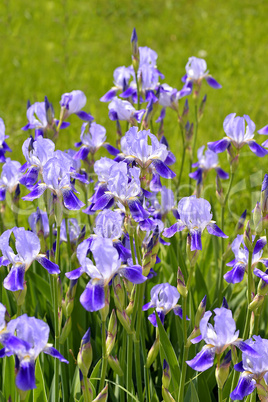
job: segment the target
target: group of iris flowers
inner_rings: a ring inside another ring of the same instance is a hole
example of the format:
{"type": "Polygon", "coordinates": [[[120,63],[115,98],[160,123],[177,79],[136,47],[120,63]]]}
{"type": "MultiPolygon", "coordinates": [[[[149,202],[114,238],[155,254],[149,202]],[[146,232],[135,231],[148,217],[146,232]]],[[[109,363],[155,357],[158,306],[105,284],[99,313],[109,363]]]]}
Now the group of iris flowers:
{"type": "MultiPolygon", "coordinates": [[[[106,131],[86,109],[86,96],[80,89],[63,94],[60,101],[60,114],[56,119],[53,106],[45,95],[44,102],[27,103],[27,121],[23,129],[27,137],[21,149],[26,162],[22,165],[13,159],[4,121],[0,118],[0,161],[2,165],[0,180],[0,243],[1,287],[0,320],[1,366],[4,378],[1,396],[3,400],[48,401],[126,401],[242,400],[251,394],[248,400],[268,400],[268,341],[263,321],[266,316],[268,287],[267,229],[268,203],[268,174],[259,189],[259,197],[253,212],[240,211],[241,217],[235,222],[230,222],[228,205],[239,165],[239,156],[245,144],[260,159],[268,154],[268,141],[260,145],[255,139],[256,126],[248,115],[229,114],[223,121],[224,136],[197,149],[199,124],[205,110],[207,84],[216,90],[222,87],[209,72],[205,60],[190,56],[180,90],[163,83],[164,77],[157,67],[157,52],[147,47],[139,47],[135,28],[131,36],[132,62],[129,67],[121,66],[114,71],[114,84],[100,100],[108,104],[109,118],[115,122],[115,134],[111,144],[106,141],[106,131]],[[72,113],[82,120],[80,141],[74,144],[76,149],[56,150],[57,139],[70,124],[67,120],[72,113]],[[169,132],[165,128],[167,108],[174,111],[174,133],[178,128],[182,138],[178,153],[173,153],[168,144],[169,132]],[[206,185],[213,176],[216,180],[215,197],[209,201],[202,196],[206,185]],[[227,152],[229,172],[220,168],[218,154],[227,152]],[[55,358],[54,365],[43,356],[42,352],[55,358]],[[222,218],[213,221],[214,210],[222,218]],[[177,173],[172,166],[176,161],[180,167],[177,173]],[[206,378],[198,373],[206,371],[210,372],[206,378]],[[26,224],[25,213],[31,210],[26,224]]],[[[258,134],[268,134],[268,125],[258,130],[258,134]]]]}

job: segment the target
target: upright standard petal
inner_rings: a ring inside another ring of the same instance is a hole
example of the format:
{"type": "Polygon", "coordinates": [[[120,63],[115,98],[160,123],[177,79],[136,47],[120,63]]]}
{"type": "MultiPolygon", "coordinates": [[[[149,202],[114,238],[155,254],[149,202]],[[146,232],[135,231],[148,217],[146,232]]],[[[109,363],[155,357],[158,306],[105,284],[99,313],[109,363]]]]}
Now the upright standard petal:
{"type": "Polygon", "coordinates": [[[95,283],[92,281],[87,284],[86,288],[80,297],[80,302],[85,309],[90,312],[97,311],[101,309],[105,306],[105,293],[103,284],[95,283]]]}

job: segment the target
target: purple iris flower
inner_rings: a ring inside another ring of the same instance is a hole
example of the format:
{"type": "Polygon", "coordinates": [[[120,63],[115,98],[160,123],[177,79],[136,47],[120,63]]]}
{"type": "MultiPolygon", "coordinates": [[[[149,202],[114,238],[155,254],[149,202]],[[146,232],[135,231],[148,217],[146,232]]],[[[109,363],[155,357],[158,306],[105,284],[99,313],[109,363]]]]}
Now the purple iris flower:
{"type": "Polygon", "coordinates": [[[72,92],[63,94],[61,98],[60,104],[61,108],[62,120],[64,120],[70,116],[68,115],[75,114],[80,118],[85,121],[93,121],[94,119],[91,115],[82,110],[85,105],[87,100],[85,94],[80,90],[73,90],[72,92]]]}
{"type": "Polygon", "coordinates": [[[178,204],[178,214],[179,218],[178,221],[169,228],[166,228],[163,233],[164,236],[169,238],[172,237],[175,233],[187,228],[190,234],[191,238],[191,250],[202,250],[201,235],[205,228],[207,228],[207,231],[211,234],[219,237],[228,238],[215,223],[212,219],[211,207],[210,203],[206,200],[202,198],[196,198],[196,196],[191,196],[189,197],[185,197],[180,200],[178,204]]]}
{"type": "Polygon", "coordinates": [[[131,267],[121,266],[121,261],[118,252],[113,246],[112,240],[107,238],[98,238],[92,243],[91,239],[84,240],[77,248],[77,257],[82,267],[65,274],[71,280],[77,279],[84,273],[91,277],[91,281],[87,285],[80,298],[80,302],[87,311],[96,311],[102,309],[105,305],[105,289],[109,284],[113,277],[117,274],[124,277],[131,282],[136,284],[143,283],[147,278],[142,275],[142,266],[136,265],[131,267]],[[92,262],[87,256],[90,246],[96,266],[92,262]]]}
{"type": "Polygon", "coordinates": [[[165,162],[169,154],[169,152],[166,145],[158,141],[157,137],[148,130],[144,130],[138,131],[138,127],[132,127],[126,132],[125,136],[121,140],[123,151],[127,160],[134,159],[141,167],[145,169],[152,165],[157,173],[162,177],[170,179],[177,175],[169,168],[165,162]],[[151,144],[150,146],[149,141],[151,144]]]}
{"type": "MultiPolygon", "coordinates": [[[[268,135],[268,125],[267,125],[262,128],[263,129],[258,130],[258,133],[262,135],[268,135]]],[[[262,146],[267,148],[268,146],[268,140],[267,140],[263,142],[262,145],[262,146]]]]}
{"type": "Polygon", "coordinates": [[[108,106],[109,112],[109,118],[112,120],[116,120],[127,121],[131,123],[132,124],[136,124],[136,121],[140,123],[143,116],[145,112],[145,110],[141,110],[137,111],[132,105],[131,103],[125,100],[122,100],[116,97],[114,97],[108,106]]]}
{"type": "Polygon", "coordinates": [[[125,208],[129,209],[134,220],[139,221],[148,218],[149,214],[143,207],[138,198],[142,193],[140,185],[140,169],[136,167],[129,168],[125,162],[120,162],[112,165],[109,171],[109,176],[107,182],[107,191],[97,199],[92,209],[94,211],[110,207],[115,200],[121,209],[125,212],[125,208]]]}
{"type": "Polygon", "coordinates": [[[179,99],[190,94],[191,93],[191,89],[190,88],[185,86],[182,90],[178,91],[178,90],[169,86],[168,84],[164,83],[159,88],[159,101],[158,101],[161,106],[165,108],[169,107],[173,109],[178,112],[178,103],[179,99]]]}
{"type": "Polygon", "coordinates": [[[54,157],[49,159],[43,168],[43,178],[44,182],[39,182],[33,187],[31,192],[26,196],[22,198],[23,200],[30,201],[40,197],[45,191],[47,189],[51,190],[54,195],[60,200],[62,199],[64,206],[68,209],[73,210],[77,210],[81,208],[84,204],[80,201],[74,193],[76,191],[71,181],[70,165],[64,160],[54,157]]]}
{"type": "Polygon", "coordinates": [[[40,210],[38,206],[35,213],[34,211],[30,216],[29,215],[28,222],[30,227],[33,233],[34,232],[37,236],[41,232],[44,237],[48,237],[49,233],[49,221],[48,217],[47,212],[40,210]]]}
{"type": "MultiPolygon", "coordinates": [[[[263,253],[263,249],[266,244],[266,240],[265,237],[261,237],[261,238],[257,240],[252,256],[252,263],[251,267],[248,267],[248,260],[249,252],[245,244],[243,239],[243,235],[237,235],[232,244],[232,250],[235,256],[235,259],[225,265],[232,267],[232,270],[227,272],[224,276],[224,279],[229,283],[238,283],[242,281],[246,270],[255,268],[258,263],[263,263],[267,269],[268,267],[268,258],[261,258],[263,253]]],[[[255,236],[252,236],[252,241],[254,241],[255,236]]]]}
{"type": "MultiPolygon", "coordinates": [[[[245,343],[246,345],[255,351],[258,356],[251,355],[247,350],[242,350],[242,361],[234,366],[234,369],[242,373],[237,386],[230,395],[231,399],[236,400],[243,400],[246,396],[251,394],[258,385],[260,385],[260,389],[263,400],[267,399],[268,395],[268,339],[263,339],[259,336],[253,336],[253,339],[246,340],[245,343]],[[267,394],[264,397],[263,391],[267,394]]],[[[258,393],[258,387],[257,390],[258,393]]]]}
{"type": "Polygon", "coordinates": [[[200,85],[203,79],[205,79],[210,86],[215,89],[218,89],[222,87],[209,73],[207,69],[207,65],[205,60],[193,56],[189,58],[185,68],[186,68],[186,74],[182,79],[182,81],[187,83],[186,84],[191,88],[193,84],[195,84],[200,85]]]}
{"type": "Polygon", "coordinates": [[[5,141],[10,136],[6,136],[5,133],[5,126],[4,122],[2,118],[0,118],[0,163],[4,163],[6,161],[5,154],[6,151],[11,152],[13,151],[8,147],[8,146],[5,141]]]}
{"type": "MultiPolygon", "coordinates": [[[[182,310],[181,306],[177,304],[180,297],[180,295],[176,287],[172,286],[168,283],[164,283],[157,285],[152,288],[150,293],[151,297],[151,301],[143,306],[143,312],[151,308],[155,308],[163,325],[165,316],[169,311],[173,310],[175,314],[182,318],[182,310]]],[[[157,328],[157,323],[155,313],[154,311],[148,318],[151,323],[157,328]]]]}
{"type": "Polygon", "coordinates": [[[259,357],[261,356],[245,342],[238,338],[239,334],[239,330],[236,331],[236,325],[234,319],[233,319],[231,310],[224,307],[214,309],[215,316],[214,319],[214,327],[208,322],[212,314],[211,310],[206,312],[200,322],[199,326],[201,335],[195,338],[190,342],[197,343],[204,339],[206,344],[198,354],[191,360],[185,362],[193,369],[199,371],[204,371],[213,366],[215,355],[220,355],[231,345],[238,347],[241,351],[246,351],[250,356],[259,357]]]}
{"type": "Polygon", "coordinates": [[[198,162],[192,164],[192,167],[197,167],[198,169],[194,172],[189,174],[189,176],[195,180],[197,180],[197,184],[201,184],[203,180],[203,177],[209,170],[214,169],[216,170],[217,174],[220,178],[225,180],[229,178],[229,174],[222,169],[218,166],[218,155],[213,151],[209,149],[207,149],[204,154],[204,152],[205,146],[203,146],[199,148],[197,152],[198,162]]]}
{"type": "MultiPolygon", "coordinates": [[[[77,220],[78,219],[73,218],[69,218],[68,220],[67,218],[68,229],[70,242],[71,244],[75,244],[82,239],[85,235],[85,228],[83,225],[82,229],[77,220]]],[[[67,243],[66,222],[64,219],[61,224],[60,235],[60,240],[61,242],[65,242],[67,243]]]]}
{"type": "Polygon", "coordinates": [[[161,219],[166,216],[168,212],[174,209],[175,202],[174,198],[174,194],[172,190],[167,188],[164,185],[161,190],[161,201],[160,203],[155,193],[151,198],[150,196],[150,202],[154,211],[152,213],[155,218],[161,219]]]}
{"type": "Polygon", "coordinates": [[[31,138],[29,138],[23,143],[22,150],[24,156],[27,162],[22,166],[21,171],[24,172],[27,170],[26,174],[20,179],[20,183],[30,188],[35,184],[38,178],[38,173],[42,174],[43,168],[47,161],[53,157],[54,152],[55,148],[55,144],[50,139],[46,139],[41,136],[38,136],[35,141],[31,138]]]}
{"type": "Polygon", "coordinates": [[[133,66],[129,67],[122,66],[115,69],[113,74],[114,80],[114,86],[99,100],[103,102],[108,102],[112,100],[116,95],[118,91],[125,91],[128,87],[129,81],[132,76],[133,78],[133,74],[134,72],[132,67],[133,66]]]}
{"type": "Polygon", "coordinates": [[[59,274],[60,272],[58,265],[47,259],[46,255],[40,253],[41,246],[38,236],[34,233],[26,230],[22,227],[13,227],[15,228],[5,231],[0,237],[0,248],[3,255],[0,259],[1,266],[7,266],[11,264],[11,267],[8,274],[3,283],[5,288],[11,291],[24,290],[24,277],[25,273],[30,267],[34,260],[38,261],[50,274],[59,274]],[[15,235],[15,243],[17,254],[15,254],[13,250],[9,245],[9,240],[12,233],[15,235]]]}
{"type": "Polygon", "coordinates": [[[16,190],[22,176],[22,174],[20,170],[21,166],[21,164],[17,161],[13,161],[9,158],[7,158],[5,164],[3,165],[0,180],[0,201],[1,201],[5,200],[5,196],[6,192],[12,193],[16,190]]]}
{"type": "Polygon", "coordinates": [[[253,139],[254,137],[255,125],[248,115],[244,115],[243,117],[236,116],[236,113],[231,113],[226,117],[224,121],[223,126],[226,136],[221,140],[214,142],[208,142],[208,148],[217,153],[223,152],[232,144],[234,148],[238,151],[247,143],[251,151],[260,157],[264,157],[268,152],[268,151],[261,146],[253,139]]]}
{"type": "Polygon", "coordinates": [[[12,335],[16,334],[16,336],[12,336],[3,341],[4,347],[1,352],[1,357],[15,355],[16,357],[16,386],[23,391],[27,391],[36,388],[35,377],[35,361],[41,352],[48,354],[60,360],[60,361],[68,364],[68,362],[52,345],[47,343],[49,336],[49,326],[41,320],[34,317],[29,317],[25,314],[10,321],[7,325],[6,331],[12,335]]]}

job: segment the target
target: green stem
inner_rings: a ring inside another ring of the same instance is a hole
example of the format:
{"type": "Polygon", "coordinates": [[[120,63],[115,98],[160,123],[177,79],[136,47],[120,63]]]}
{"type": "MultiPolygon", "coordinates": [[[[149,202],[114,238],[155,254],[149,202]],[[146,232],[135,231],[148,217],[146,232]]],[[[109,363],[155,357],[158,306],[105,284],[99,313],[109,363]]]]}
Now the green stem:
{"type": "Polygon", "coordinates": [[[120,352],[120,365],[124,373],[124,376],[119,377],[119,386],[120,384],[122,388],[120,388],[120,402],[124,402],[125,400],[125,392],[123,388],[124,386],[124,379],[126,370],[125,369],[125,363],[126,349],[127,335],[125,330],[123,330],[122,337],[123,337],[122,344],[120,352]]]}
{"type": "Polygon", "coordinates": [[[222,388],[218,388],[218,402],[222,402],[223,400],[223,389],[222,388]]]}
{"type": "Polygon", "coordinates": [[[83,383],[84,387],[83,392],[84,398],[84,402],[91,402],[91,398],[89,388],[87,376],[83,376],[83,383]]]}
{"type": "MultiPolygon", "coordinates": [[[[251,295],[252,293],[253,279],[252,274],[252,270],[251,266],[252,264],[252,257],[254,248],[259,237],[257,236],[256,235],[253,244],[252,249],[249,250],[248,261],[248,270],[247,268],[248,274],[248,280],[247,295],[247,299],[248,305],[251,303],[252,299],[251,295]]],[[[243,339],[247,339],[248,338],[250,325],[251,312],[248,307],[247,312],[246,321],[243,334],[243,339]]]]}
{"type": "Polygon", "coordinates": [[[131,397],[132,391],[132,366],[133,348],[133,340],[132,335],[129,335],[128,338],[128,347],[127,354],[128,358],[127,367],[127,389],[129,393],[128,392],[127,398],[127,402],[132,402],[132,395],[131,397]]]}
{"type": "MultiPolygon", "coordinates": [[[[195,117],[194,132],[193,145],[192,150],[190,156],[190,160],[189,173],[193,172],[192,171],[193,157],[194,159],[196,144],[198,128],[198,106],[196,101],[195,106],[195,117]]],[[[191,194],[191,177],[189,177],[189,190],[191,194]]]]}
{"type": "Polygon", "coordinates": [[[22,306],[21,305],[17,305],[17,309],[16,318],[20,316],[21,314],[22,306]]]}
{"type": "MultiPolygon", "coordinates": [[[[53,275],[53,292],[54,300],[53,298],[54,316],[55,340],[55,347],[58,351],[59,349],[59,342],[60,332],[59,323],[58,308],[59,304],[58,295],[58,275],[53,275]]],[[[54,362],[55,382],[55,401],[59,401],[59,360],[55,358],[54,362]]],[[[59,266],[59,259],[60,237],[60,226],[57,227],[57,232],[56,253],[55,261],[59,266]]]]}
{"type": "Polygon", "coordinates": [[[130,236],[130,240],[131,254],[134,266],[135,264],[136,266],[136,258],[134,246],[134,240],[133,236],[130,235],[129,238],[130,236]]]}
{"type": "MultiPolygon", "coordinates": [[[[182,365],[182,369],[180,382],[179,395],[178,402],[183,402],[184,396],[184,388],[186,375],[187,367],[186,361],[188,358],[189,347],[185,345],[187,345],[187,325],[186,318],[187,300],[187,296],[183,298],[183,303],[182,307],[183,315],[183,329],[184,347],[182,365]]],[[[189,273],[188,283],[190,278],[191,274],[189,273]]]]}
{"type": "Polygon", "coordinates": [[[68,271],[70,270],[71,260],[72,253],[71,248],[70,235],[69,230],[68,219],[69,218],[65,217],[65,225],[67,241],[68,258],[69,259],[68,264],[68,271]]]}
{"type": "Polygon", "coordinates": [[[101,377],[99,387],[99,392],[101,392],[104,387],[105,379],[107,368],[108,359],[106,347],[106,320],[105,320],[103,321],[102,322],[102,362],[101,377]]]}
{"type": "Polygon", "coordinates": [[[181,125],[180,124],[180,129],[182,140],[182,148],[183,148],[182,152],[182,157],[180,171],[177,186],[177,195],[179,192],[179,190],[181,179],[184,166],[185,156],[186,147],[185,146],[185,141],[183,129],[181,125]]]}
{"type": "MultiPolygon", "coordinates": [[[[223,275],[225,263],[225,261],[223,257],[225,250],[224,243],[224,239],[222,236],[221,241],[221,257],[222,255],[221,262],[218,290],[218,304],[220,305],[222,300],[223,284],[223,275]]],[[[224,217],[225,213],[225,209],[229,196],[233,181],[234,177],[234,171],[231,175],[227,192],[222,205],[221,212],[221,229],[224,233],[224,226],[225,222],[224,217]]]]}

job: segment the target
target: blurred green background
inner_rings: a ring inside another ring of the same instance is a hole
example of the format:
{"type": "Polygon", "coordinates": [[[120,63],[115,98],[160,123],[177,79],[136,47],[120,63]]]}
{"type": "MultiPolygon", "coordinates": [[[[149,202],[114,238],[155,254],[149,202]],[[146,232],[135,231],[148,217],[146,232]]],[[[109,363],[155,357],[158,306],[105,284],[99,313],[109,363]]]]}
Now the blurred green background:
{"type": "MultiPolygon", "coordinates": [[[[0,101],[0,116],[5,120],[7,134],[11,136],[8,143],[14,150],[12,157],[24,162],[19,149],[27,134],[20,129],[26,122],[26,101],[43,101],[45,94],[53,104],[57,117],[59,113],[59,102],[61,95],[74,89],[82,89],[87,97],[87,110],[93,114],[97,122],[106,126],[109,142],[115,143],[115,124],[108,119],[107,105],[98,100],[112,85],[114,68],[131,63],[130,35],[135,25],[138,35],[139,45],[152,47],[158,54],[158,67],[165,76],[165,82],[178,89],[182,87],[181,78],[185,72],[185,65],[190,56],[202,57],[206,59],[209,71],[224,87],[220,90],[214,90],[204,83],[202,90],[208,97],[205,114],[200,126],[198,147],[208,141],[220,139],[224,135],[222,124],[226,115],[234,111],[239,115],[248,114],[256,124],[258,130],[268,123],[268,75],[266,64],[268,50],[267,29],[268,1],[230,0],[223,2],[208,0],[197,1],[189,0],[106,1],[102,0],[79,0],[31,2],[24,0],[2,0],[0,6],[1,52],[0,75],[1,92],[0,101]]],[[[175,113],[168,109],[165,133],[178,160],[181,146],[175,113]]],[[[71,128],[62,132],[58,146],[63,149],[73,146],[79,137],[81,121],[71,115],[71,128]]],[[[241,159],[242,166],[250,172],[265,171],[267,158],[261,159],[255,157],[245,146],[241,159]]],[[[221,155],[223,166],[228,168],[225,155],[221,155]]],[[[240,172],[241,179],[244,174],[243,168],[240,172]]],[[[260,136],[259,143],[266,138],[260,136]]]]}

